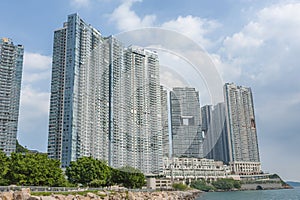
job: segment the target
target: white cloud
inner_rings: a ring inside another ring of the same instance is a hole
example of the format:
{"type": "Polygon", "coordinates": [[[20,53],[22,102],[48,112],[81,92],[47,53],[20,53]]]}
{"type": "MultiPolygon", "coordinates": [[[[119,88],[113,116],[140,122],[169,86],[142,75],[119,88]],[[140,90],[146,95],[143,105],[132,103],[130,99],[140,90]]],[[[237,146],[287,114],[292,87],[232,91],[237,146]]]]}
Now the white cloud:
{"type": "Polygon", "coordinates": [[[39,54],[40,53],[25,52],[24,57],[24,61],[22,83],[22,87],[20,99],[20,111],[18,133],[18,139],[25,144],[30,148],[36,148],[40,150],[45,151],[47,136],[47,130],[49,106],[50,96],[49,89],[51,73],[51,57],[39,54]],[[36,141],[45,141],[43,143],[39,142],[37,145],[36,141]],[[37,140],[32,140],[33,137],[37,140]]]}
{"type": "Polygon", "coordinates": [[[24,55],[24,62],[25,70],[47,70],[51,68],[51,60],[52,60],[50,56],[40,55],[42,54],[37,53],[25,52],[24,55]]]}
{"type": "Polygon", "coordinates": [[[222,61],[233,69],[240,70],[239,76],[231,76],[232,71],[225,69],[225,76],[230,76],[237,82],[252,87],[254,95],[258,128],[258,134],[263,164],[265,170],[278,173],[286,179],[291,179],[291,176],[298,181],[300,177],[297,174],[297,167],[299,167],[299,162],[294,159],[299,151],[299,123],[300,103],[299,99],[300,89],[299,75],[300,73],[299,62],[300,42],[299,38],[300,32],[300,3],[295,2],[293,3],[280,3],[262,9],[257,12],[254,18],[239,31],[224,39],[223,45],[218,52],[222,61]],[[272,154],[276,155],[280,160],[269,159],[272,154]],[[286,163],[292,163],[293,166],[287,171],[286,163]]]}
{"type": "Polygon", "coordinates": [[[200,44],[205,47],[209,47],[211,45],[211,41],[207,38],[204,36],[213,31],[221,25],[217,22],[217,21],[205,19],[198,17],[194,17],[190,15],[187,16],[183,17],[184,16],[180,16],[175,20],[168,21],[162,24],[161,27],[164,28],[174,30],[185,35],[189,37],[200,44]]]}
{"type": "Polygon", "coordinates": [[[90,4],[90,0],[71,0],[71,5],[73,5],[73,6],[78,8],[83,7],[88,7],[90,4]]]}
{"type": "Polygon", "coordinates": [[[131,8],[134,2],[142,2],[139,0],[125,0],[120,6],[116,8],[110,16],[111,21],[116,23],[118,29],[122,31],[130,30],[145,27],[149,27],[153,26],[156,19],[156,15],[147,15],[142,18],[139,17],[131,8]]]}
{"type": "Polygon", "coordinates": [[[221,25],[217,21],[213,20],[204,19],[199,17],[195,17],[190,15],[184,16],[178,16],[176,19],[164,22],[160,24],[156,21],[156,15],[146,15],[143,17],[138,16],[136,12],[132,8],[133,4],[137,2],[142,2],[142,0],[125,0],[121,5],[114,10],[110,16],[110,20],[115,23],[116,23],[117,27],[120,31],[125,31],[154,26],[175,31],[187,36],[201,45],[205,47],[210,47],[214,43],[205,36],[217,29],[221,25]]]}
{"type": "Polygon", "coordinates": [[[25,118],[37,119],[38,118],[45,115],[46,113],[48,116],[49,107],[49,103],[50,97],[49,92],[45,92],[45,91],[42,92],[37,90],[33,88],[29,85],[27,85],[22,88],[21,97],[21,105],[22,115],[25,115],[25,118]]]}
{"type": "Polygon", "coordinates": [[[250,79],[266,84],[270,81],[278,81],[284,78],[283,75],[288,71],[296,70],[297,66],[296,61],[298,60],[298,56],[296,52],[300,52],[300,43],[299,39],[300,31],[300,13],[298,12],[300,9],[300,3],[290,3],[288,4],[276,4],[258,11],[255,18],[250,22],[239,32],[235,33],[231,36],[224,39],[223,46],[219,52],[223,57],[223,60],[227,60],[228,64],[237,68],[241,68],[243,72],[242,75],[246,76],[250,79]]]}
{"type": "Polygon", "coordinates": [[[24,71],[23,74],[23,80],[22,80],[24,84],[28,84],[35,83],[41,81],[45,82],[46,81],[50,81],[50,78],[51,74],[50,70],[46,70],[48,71],[38,72],[30,72],[24,71]]]}
{"type": "Polygon", "coordinates": [[[26,144],[27,147],[37,149],[44,152],[46,151],[47,141],[48,122],[48,118],[50,95],[48,92],[36,90],[31,85],[27,85],[22,87],[20,103],[19,128],[18,126],[18,137],[22,144],[26,144]]]}
{"type": "Polygon", "coordinates": [[[218,71],[224,82],[232,82],[232,80],[234,80],[240,77],[242,72],[241,68],[239,67],[235,67],[231,65],[226,62],[223,61],[220,55],[211,53],[213,54],[210,54],[210,58],[211,58],[214,65],[218,71]]]}

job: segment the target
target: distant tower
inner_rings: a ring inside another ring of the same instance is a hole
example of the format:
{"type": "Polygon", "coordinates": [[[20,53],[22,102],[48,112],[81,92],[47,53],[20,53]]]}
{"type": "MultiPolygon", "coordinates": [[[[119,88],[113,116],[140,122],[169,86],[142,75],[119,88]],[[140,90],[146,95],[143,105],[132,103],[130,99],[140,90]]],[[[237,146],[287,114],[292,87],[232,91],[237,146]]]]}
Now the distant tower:
{"type": "Polygon", "coordinates": [[[228,141],[227,132],[227,128],[225,116],[226,116],[225,111],[225,103],[219,103],[215,106],[209,105],[204,106],[201,108],[202,114],[202,129],[204,133],[205,138],[203,144],[204,152],[204,156],[207,158],[225,162],[226,163],[230,163],[229,156],[228,141]]]}
{"type": "Polygon", "coordinates": [[[22,45],[14,45],[11,39],[6,38],[2,38],[0,41],[0,105],[0,150],[9,155],[16,150],[16,144],[18,121],[19,112],[20,92],[22,75],[23,61],[23,57],[24,49],[22,45]]]}
{"type": "Polygon", "coordinates": [[[177,157],[203,157],[203,149],[201,123],[201,113],[200,108],[199,93],[193,88],[184,87],[180,88],[174,88],[170,93],[171,116],[172,138],[172,156],[177,157]]]}
{"type": "Polygon", "coordinates": [[[229,132],[230,152],[230,161],[247,161],[260,162],[259,154],[256,129],[253,102],[252,93],[250,88],[241,86],[237,86],[232,83],[226,83],[224,87],[224,91],[226,108],[227,115],[226,115],[228,134],[229,132]]]}
{"type": "Polygon", "coordinates": [[[226,109],[226,117],[228,137],[229,153],[230,166],[232,167],[232,171],[237,174],[246,175],[257,174],[261,172],[261,166],[260,162],[259,153],[255,120],[253,100],[252,93],[250,88],[241,86],[237,86],[232,83],[226,83],[224,86],[224,94],[226,109]]]}
{"type": "Polygon", "coordinates": [[[161,94],[161,113],[162,117],[161,118],[162,130],[162,134],[163,152],[163,156],[166,157],[170,157],[170,149],[169,132],[169,124],[168,119],[169,115],[168,110],[168,94],[167,90],[164,89],[163,86],[160,86],[161,94]]]}

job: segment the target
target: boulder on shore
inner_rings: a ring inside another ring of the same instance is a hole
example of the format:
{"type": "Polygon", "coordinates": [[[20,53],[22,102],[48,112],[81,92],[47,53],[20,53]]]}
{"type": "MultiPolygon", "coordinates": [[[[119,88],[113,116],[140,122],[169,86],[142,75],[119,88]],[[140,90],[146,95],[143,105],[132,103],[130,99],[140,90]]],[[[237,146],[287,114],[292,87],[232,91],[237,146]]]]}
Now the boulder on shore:
{"type": "Polygon", "coordinates": [[[0,192],[0,200],[121,200],[125,199],[134,200],[153,199],[168,200],[170,199],[175,200],[182,200],[180,199],[188,200],[192,200],[196,199],[200,192],[199,190],[177,191],[160,191],[146,192],[140,191],[136,192],[128,191],[95,191],[95,193],[91,192],[87,193],[85,196],[79,195],[70,195],[72,194],[67,195],[57,194],[53,193],[48,196],[32,196],[30,193],[30,189],[23,189],[19,191],[0,192]]]}

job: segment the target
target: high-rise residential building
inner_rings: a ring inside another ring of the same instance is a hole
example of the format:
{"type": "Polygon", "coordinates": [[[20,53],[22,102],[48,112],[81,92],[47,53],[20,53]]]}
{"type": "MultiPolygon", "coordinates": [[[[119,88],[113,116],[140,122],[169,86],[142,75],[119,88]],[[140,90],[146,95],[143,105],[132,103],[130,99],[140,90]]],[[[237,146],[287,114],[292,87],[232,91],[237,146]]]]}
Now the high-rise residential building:
{"type": "Polygon", "coordinates": [[[128,165],[141,169],[144,173],[159,173],[162,169],[162,142],[161,113],[160,82],[158,56],[155,52],[132,46],[124,49],[123,60],[124,60],[123,67],[120,68],[120,74],[114,67],[112,70],[119,74],[113,82],[111,104],[110,108],[111,120],[111,132],[110,161],[112,166],[117,167],[128,165]]]}
{"type": "Polygon", "coordinates": [[[259,173],[260,169],[260,162],[258,144],[254,111],[253,99],[252,94],[251,88],[248,87],[238,86],[233,83],[226,83],[224,86],[224,93],[226,112],[226,118],[228,135],[229,149],[229,159],[233,168],[233,171],[240,174],[259,173]],[[243,166],[250,166],[255,168],[256,172],[252,171],[250,172],[243,166]]]}
{"type": "Polygon", "coordinates": [[[259,154],[256,129],[255,120],[253,100],[251,88],[236,85],[232,83],[226,83],[224,87],[225,102],[226,108],[226,116],[228,133],[230,140],[229,140],[231,148],[230,149],[230,161],[247,161],[260,162],[259,154]]]}
{"type": "Polygon", "coordinates": [[[201,108],[202,116],[202,129],[204,133],[204,140],[203,144],[204,152],[204,156],[207,158],[225,162],[226,163],[230,163],[229,156],[229,152],[226,121],[225,116],[225,103],[219,103],[215,106],[209,105],[204,106],[201,108]]]}
{"type": "Polygon", "coordinates": [[[82,156],[90,156],[107,161],[111,167],[120,167],[128,165],[139,169],[146,173],[158,173],[162,168],[161,108],[158,55],[154,52],[136,47],[125,48],[122,43],[112,36],[104,37],[94,28],[86,23],[76,14],[68,15],[68,20],[61,29],[55,31],[54,36],[52,74],[49,126],[48,151],[49,157],[61,160],[63,168],[68,166],[71,162],[82,156]]]}
{"type": "Polygon", "coordinates": [[[106,103],[100,100],[103,86],[100,78],[102,74],[104,60],[102,55],[103,53],[104,40],[99,31],[84,22],[77,14],[68,15],[68,21],[64,23],[64,27],[54,32],[53,56],[52,67],[51,96],[50,105],[49,126],[48,149],[49,157],[61,160],[63,167],[68,166],[70,162],[82,156],[92,156],[98,159],[107,159],[108,143],[108,138],[103,136],[107,134],[107,126],[101,118],[101,115],[106,109],[101,107],[106,103]]]}
{"type": "Polygon", "coordinates": [[[0,41],[0,150],[9,155],[13,152],[15,152],[16,146],[16,142],[18,122],[19,111],[20,93],[22,74],[24,49],[22,45],[14,45],[11,39],[6,38],[2,38],[0,41]]]}
{"type": "Polygon", "coordinates": [[[200,107],[199,92],[194,89],[196,88],[182,87],[175,87],[170,93],[171,124],[172,134],[172,156],[177,157],[203,157],[203,140],[201,126],[201,114],[200,107]]]}
{"type": "Polygon", "coordinates": [[[169,123],[168,119],[169,115],[168,108],[168,93],[166,89],[165,90],[163,86],[160,86],[161,92],[161,115],[162,133],[163,152],[163,156],[166,157],[170,157],[170,149],[169,132],[169,123]]]}

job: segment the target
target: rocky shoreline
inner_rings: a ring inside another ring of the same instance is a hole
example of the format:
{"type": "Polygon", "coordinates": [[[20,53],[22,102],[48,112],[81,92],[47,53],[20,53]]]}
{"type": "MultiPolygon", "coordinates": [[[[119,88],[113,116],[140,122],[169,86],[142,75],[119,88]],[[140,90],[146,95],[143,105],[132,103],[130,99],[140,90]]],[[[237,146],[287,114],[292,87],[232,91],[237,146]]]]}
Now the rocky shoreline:
{"type": "Polygon", "coordinates": [[[90,192],[85,195],[77,195],[67,194],[69,195],[56,194],[54,193],[49,196],[37,196],[31,195],[30,189],[22,189],[21,191],[17,191],[1,192],[0,195],[0,200],[142,200],[146,199],[161,200],[194,200],[200,195],[201,191],[197,190],[179,191],[161,191],[145,192],[117,191],[96,191],[93,193],[90,192]]]}

